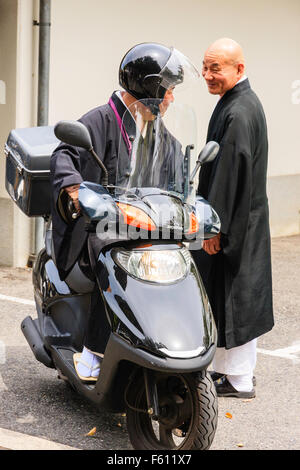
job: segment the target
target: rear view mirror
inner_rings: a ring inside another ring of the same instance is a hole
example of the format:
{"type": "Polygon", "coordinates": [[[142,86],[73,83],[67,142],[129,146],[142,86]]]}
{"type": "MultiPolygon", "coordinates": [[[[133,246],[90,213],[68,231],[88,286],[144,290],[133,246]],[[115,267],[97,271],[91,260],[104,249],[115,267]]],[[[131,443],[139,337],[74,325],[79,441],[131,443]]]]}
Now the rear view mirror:
{"type": "Polygon", "coordinates": [[[219,149],[220,148],[218,143],[214,141],[209,141],[204,147],[200,153],[196,162],[196,165],[189,179],[189,193],[187,199],[188,202],[190,200],[194,185],[197,174],[201,166],[206,163],[211,162],[215,159],[218,153],[219,149]]]}
{"type": "Polygon", "coordinates": [[[61,141],[67,144],[77,147],[83,148],[91,153],[95,161],[100,167],[103,173],[101,183],[105,188],[108,184],[108,172],[105,166],[99,157],[94,151],[90,134],[86,126],[82,123],[78,121],[66,120],[62,120],[57,123],[54,128],[54,133],[57,138],[61,141]]]}
{"type": "Polygon", "coordinates": [[[210,141],[204,147],[200,153],[197,162],[201,163],[202,166],[202,164],[210,162],[214,160],[219,150],[219,146],[218,142],[210,141]]]}
{"type": "Polygon", "coordinates": [[[91,138],[88,130],[85,125],[78,121],[63,120],[57,123],[54,128],[54,133],[57,138],[63,142],[74,146],[83,148],[90,151],[93,148],[91,138]]]}
{"type": "Polygon", "coordinates": [[[191,175],[190,180],[190,184],[193,185],[196,176],[198,171],[203,164],[213,161],[218,153],[219,149],[219,145],[217,142],[211,141],[204,146],[204,147],[200,153],[197,160],[196,165],[191,175]]]}

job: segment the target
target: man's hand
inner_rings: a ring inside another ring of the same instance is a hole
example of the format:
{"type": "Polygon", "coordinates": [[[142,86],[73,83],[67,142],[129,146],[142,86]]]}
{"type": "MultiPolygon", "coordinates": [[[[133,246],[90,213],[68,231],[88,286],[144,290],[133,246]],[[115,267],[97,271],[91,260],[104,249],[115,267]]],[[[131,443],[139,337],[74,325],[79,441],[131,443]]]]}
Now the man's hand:
{"type": "Polygon", "coordinates": [[[69,186],[64,188],[64,189],[72,200],[75,208],[78,214],[80,213],[80,208],[78,198],[78,196],[80,184],[74,184],[76,185],[69,186]]]}
{"type": "Polygon", "coordinates": [[[213,255],[218,253],[221,249],[220,240],[221,235],[219,232],[219,234],[212,238],[208,240],[204,240],[202,248],[204,249],[204,251],[210,255],[213,255]]]}

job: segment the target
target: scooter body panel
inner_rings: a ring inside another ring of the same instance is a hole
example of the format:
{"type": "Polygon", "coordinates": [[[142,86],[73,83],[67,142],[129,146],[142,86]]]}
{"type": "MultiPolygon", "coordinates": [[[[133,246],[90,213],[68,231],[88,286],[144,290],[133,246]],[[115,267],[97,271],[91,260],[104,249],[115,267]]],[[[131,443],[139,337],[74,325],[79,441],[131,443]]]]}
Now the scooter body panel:
{"type": "MultiPolygon", "coordinates": [[[[216,330],[208,298],[192,258],[186,275],[177,281],[163,284],[145,281],[132,276],[117,262],[115,255],[117,249],[126,246],[126,250],[139,248],[145,240],[138,242],[123,239],[113,245],[105,244],[96,262],[96,281],[103,299],[106,312],[112,331],[105,352],[98,381],[92,386],[81,381],[76,372],[73,361],[74,353],[82,350],[92,292],[95,284],[85,280],[81,294],[74,286],[81,285],[79,272],[74,272],[72,282],[61,281],[54,261],[46,251],[42,250],[36,262],[33,273],[33,282],[39,322],[26,321],[28,337],[32,343],[37,340],[37,324],[40,337],[39,352],[35,357],[46,365],[57,368],[60,376],[68,380],[76,390],[94,402],[112,409],[119,409],[123,407],[124,392],[133,373],[144,368],[160,372],[179,374],[196,372],[207,368],[213,357],[216,346],[216,330]],[[44,348],[51,360],[43,354],[44,348]]],[[[148,243],[150,250],[177,250],[184,245],[178,241],[158,240],[148,243]]],[[[162,197],[159,193],[143,191],[144,202],[151,206],[151,199],[162,197]]]]}
{"type": "MultiPolygon", "coordinates": [[[[114,261],[114,249],[100,254],[98,264],[98,277],[112,326],[112,330],[134,345],[158,355],[185,359],[197,356],[207,350],[216,341],[216,329],[207,296],[195,265],[191,261],[191,267],[186,277],[178,281],[166,285],[142,281],[131,276],[114,261]]],[[[160,249],[159,244],[156,249],[160,249]]]]}
{"type": "Polygon", "coordinates": [[[61,280],[56,266],[53,261],[43,249],[37,259],[33,271],[34,296],[38,315],[38,319],[39,331],[47,349],[52,345],[58,345],[73,346],[77,351],[81,349],[83,344],[85,331],[87,326],[88,315],[91,299],[91,293],[88,292],[79,294],[71,290],[67,283],[61,280]]]}
{"type": "Polygon", "coordinates": [[[73,354],[77,351],[72,348],[63,346],[51,346],[51,354],[56,368],[60,374],[60,378],[67,378],[75,390],[98,405],[116,411],[121,411],[125,409],[124,400],[124,391],[137,374],[141,372],[143,368],[150,369],[159,372],[178,374],[195,373],[207,368],[211,362],[215,353],[216,344],[213,344],[203,355],[189,359],[181,359],[157,357],[149,352],[131,345],[116,333],[111,333],[106,349],[99,376],[95,385],[82,382],[76,373],[73,364],[73,354]]]}
{"type": "MultiPolygon", "coordinates": [[[[67,379],[76,390],[97,404],[113,409],[123,409],[123,393],[128,381],[129,376],[135,369],[144,368],[171,373],[191,373],[207,368],[213,357],[216,346],[216,330],[207,297],[196,268],[192,262],[190,272],[183,280],[167,285],[161,285],[140,281],[130,276],[114,261],[113,253],[114,247],[100,254],[97,265],[97,277],[112,330],[105,352],[98,381],[92,386],[82,382],[77,375],[73,363],[73,354],[82,349],[90,299],[90,294],[73,294],[67,284],[60,280],[55,264],[44,252],[40,253],[33,272],[34,288],[38,317],[39,332],[42,346],[46,349],[61,377],[67,379]],[[127,372],[120,376],[122,370],[127,372]],[[186,327],[192,324],[193,328],[186,327]]],[[[166,249],[165,245],[157,245],[154,249],[166,249]]],[[[36,358],[49,367],[46,361],[41,360],[40,355],[36,358]]],[[[169,245],[171,250],[175,245],[169,245]]]]}

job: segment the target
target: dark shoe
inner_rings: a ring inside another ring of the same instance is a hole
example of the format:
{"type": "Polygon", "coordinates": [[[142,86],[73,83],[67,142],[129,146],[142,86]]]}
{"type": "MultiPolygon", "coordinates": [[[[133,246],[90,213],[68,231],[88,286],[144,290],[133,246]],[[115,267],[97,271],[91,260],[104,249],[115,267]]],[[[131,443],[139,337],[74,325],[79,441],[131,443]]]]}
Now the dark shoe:
{"type": "Polygon", "coordinates": [[[218,398],[219,397],[226,397],[247,398],[254,398],[255,396],[255,391],[253,388],[251,391],[247,392],[240,392],[235,389],[230,383],[227,379],[225,375],[214,382],[214,383],[218,398]]]}
{"type": "Polygon", "coordinates": [[[214,382],[219,379],[223,377],[224,377],[225,374],[216,372],[214,371],[209,371],[210,374],[212,379],[214,382]]]}
{"type": "MultiPolygon", "coordinates": [[[[213,381],[215,381],[225,376],[225,374],[220,373],[213,371],[209,371],[210,374],[213,381]]],[[[256,386],[256,378],[257,377],[253,376],[253,386],[256,386]]]]}

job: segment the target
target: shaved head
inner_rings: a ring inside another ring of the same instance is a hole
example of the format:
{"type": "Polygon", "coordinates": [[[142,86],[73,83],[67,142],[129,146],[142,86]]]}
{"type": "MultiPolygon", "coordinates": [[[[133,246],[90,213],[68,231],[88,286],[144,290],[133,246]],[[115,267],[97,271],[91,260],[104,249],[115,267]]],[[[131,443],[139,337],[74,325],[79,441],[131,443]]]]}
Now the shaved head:
{"type": "Polygon", "coordinates": [[[236,85],[236,84],[244,74],[245,64],[243,51],[240,45],[235,41],[229,38],[221,38],[212,43],[207,49],[204,56],[202,74],[206,81],[208,86],[209,92],[213,94],[218,94],[222,96],[228,91],[236,85]]]}
{"type": "Polygon", "coordinates": [[[224,57],[227,62],[235,64],[238,63],[244,63],[244,58],[243,51],[240,45],[235,41],[229,38],[222,38],[217,40],[209,46],[205,54],[213,54],[219,57],[224,57]]]}

